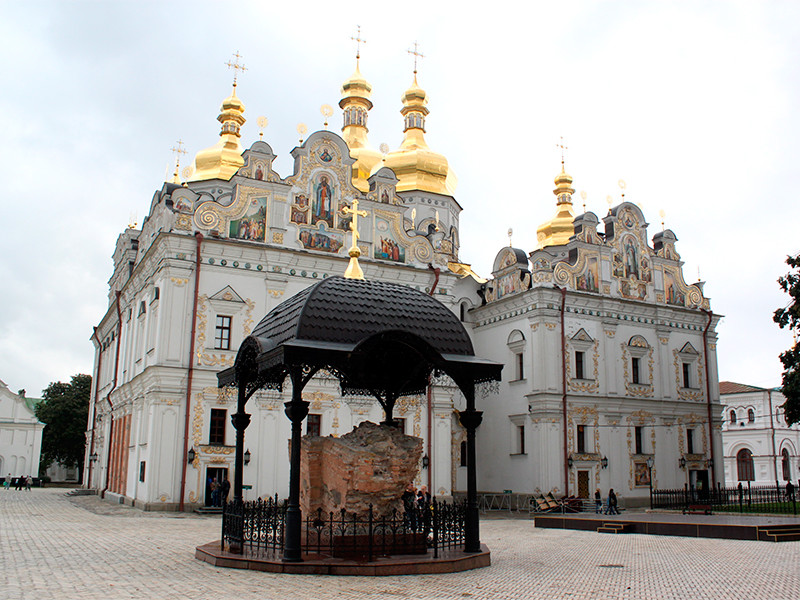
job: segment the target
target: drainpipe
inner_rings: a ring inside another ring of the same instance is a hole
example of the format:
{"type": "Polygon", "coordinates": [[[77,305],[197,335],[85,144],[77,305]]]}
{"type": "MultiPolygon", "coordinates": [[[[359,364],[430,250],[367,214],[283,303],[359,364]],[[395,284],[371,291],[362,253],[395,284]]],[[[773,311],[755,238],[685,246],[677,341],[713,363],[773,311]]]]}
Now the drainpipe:
{"type": "Polygon", "coordinates": [[[775,441],[775,428],[773,418],[774,418],[771,397],[772,390],[770,389],[766,391],[768,391],[768,402],[770,414],[770,424],[772,443],[772,458],[775,476],[776,488],[779,486],[778,472],[777,461],[777,455],[775,441]]]}
{"type": "Polygon", "coordinates": [[[562,401],[563,423],[563,439],[565,490],[565,496],[569,496],[569,469],[568,460],[569,456],[568,447],[568,429],[567,406],[566,352],[565,317],[566,288],[555,287],[561,292],[560,320],[561,330],[561,348],[562,370],[562,401]]]}
{"type": "MultiPolygon", "coordinates": [[[[100,377],[102,366],[103,351],[101,342],[98,335],[98,328],[93,326],[93,336],[97,342],[99,351],[95,385],[95,395],[93,405],[89,449],[89,456],[91,457],[94,453],[95,432],[96,422],[96,407],[98,399],[100,384],[100,377]]],[[[87,479],[86,489],[91,489],[92,474],[94,467],[90,458],[87,479]]]]}
{"type": "Polygon", "coordinates": [[[435,267],[429,262],[428,267],[429,269],[434,272],[435,279],[433,284],[429,293],[430,296],[433,296],[435,290],[438,285],[440,274],[440,269],[435,267]]]}
{"type": "Polygon", "coordinates": [[[113,404],[110,397],[111,393],[116,389],[118,378],[118,367],[121,339],[121,310],[120,306],[121,296],[121,291],[117,290],[115,293],[116,297],[116,309],[118,320],[117,329],[113,383],[111,389],[106,396],[107,401],[110,409],[109,414],[111,420],[110,422],[108,438],[108,447],[106,465],[106,474],[104,487],[100,494],[101,498],[104,498],[105,494],[109,487],[110,478],[111,446],[113,442],[114,426],[113,404]]]}
{"type": "Polygon", "coordinates": [[[713,315],[711,311],[701,308],[701,311],[705,313],[708,318],[708,322],[703,333],[706,384],[707,400],[708,427],[709,431],[710,458],[711,462],[711,488],[714,489],[717,483],[716,474],[716,470],[717,466],[715,456],[713,430],[713,417],[711,399],[710,377],[709,376],[710,370],[708,356],[708,332],[712,323],[713,315]]]}
{"type": "Polygon", "coordinates": [[[191,402],[191,393],[194,364],[194,350],[196,331],[197,312],[199,291],[199,281],[201,265],[201,243],[203,239],[202,233],[196,231],[196,260],[194,294],[188,362],[188,369],[185,414],[184,430],[183,451],[181,458],[182,469],[180,490],[179,511],[184,511],[184,501],[187,467],[187,461],[189,429],[191,402]]]}

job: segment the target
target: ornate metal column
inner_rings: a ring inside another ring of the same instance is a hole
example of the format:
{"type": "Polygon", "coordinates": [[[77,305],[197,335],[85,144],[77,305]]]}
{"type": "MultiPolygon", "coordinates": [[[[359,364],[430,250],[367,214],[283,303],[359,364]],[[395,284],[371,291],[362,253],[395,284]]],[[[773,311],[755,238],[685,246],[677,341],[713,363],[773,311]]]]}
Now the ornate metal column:
{"type": "Polygon", "coordinates": [[[249,426],[251,416],[245,412],[246,396],[246,381],[239,381],[238,394],[238,406],[237,413],[231,415],[231,420],[236,432],[235,469],[234,474],[233,497],[233,501],[239,504],[243,499],[243,467],[244,437],[245,429],[249,426]]]}
{"type": "Polygon", "coordinates": [[[466,398],[466,410],[460,412],[459,417],[460,422],[467,432],[467,502],[465,520],[465,544],[464,551],[469,552],[480,552],[479,515],[479,510],[477,501],[476,450],[475,438],[476,428],[482,423],[482,411],[475,410],[475,400],[474,385],[463,386],[462,390],[466,398]]]}
{"type": "Polygon", "coordinates": [[[289,371],[292,382],[292,400],[285,403],[285,413],[291,422],[292,435],[291,441],[289,497],[286,515],[286,527],[283,562],[302,562],[301,549],[301,536],[302,516],[299,504],[300,482],[301,434],[301,425],[309,411],[309,403],[302,400],[302,390],[306,382],[303,378],[301,368],[294,367],[289,371]]]}

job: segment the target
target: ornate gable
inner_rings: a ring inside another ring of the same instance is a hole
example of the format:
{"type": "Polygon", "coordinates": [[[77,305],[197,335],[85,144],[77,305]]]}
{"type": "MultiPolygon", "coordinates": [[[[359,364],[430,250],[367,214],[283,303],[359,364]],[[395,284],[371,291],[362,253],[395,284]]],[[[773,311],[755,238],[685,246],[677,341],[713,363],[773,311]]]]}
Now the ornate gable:
{"type": "Polygon", "coordinates": [[[531,275],[528,269],[528,260],[526,255],[522,250],[510,247],[504,247],[497,255],[494,262],[493,279],[486,284],[485,299],[487,303],[498,300],[504,297],[523,292],[531,287],[531,275]]]}

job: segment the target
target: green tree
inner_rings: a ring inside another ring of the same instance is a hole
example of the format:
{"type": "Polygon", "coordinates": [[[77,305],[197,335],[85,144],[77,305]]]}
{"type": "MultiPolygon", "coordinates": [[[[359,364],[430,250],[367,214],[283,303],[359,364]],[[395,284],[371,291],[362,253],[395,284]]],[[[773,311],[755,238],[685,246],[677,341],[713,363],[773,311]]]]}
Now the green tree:
{"type": "Polygon", "coordinates": [[[70,383],[53,382],[43,392],[42,400],[35,408],[36,417],[46,425],[43,431],[40,473],[55,460],[67,466],[77,466],[80,476],[82,476],[85,442],[91,386],[91,376],[83,374],[73,375],[70,383]]]}
{"type": "MultiPolygon", "coordinates": [[[[783,406],[787,423],[791,424],[800,422],[800,346],[794,344],[792,348],[780,354],[780,359],[784,367],[781,390],[787,400],[783,406]]],[[[778,282],[782,290],[789,294],[791,300],[787,307],[776,310],[773,318],[782,330],[787,327],[795,333],[800,333],[800,254],[787,257],[786,263],[794,270],[779,278],[778,282]]]]}

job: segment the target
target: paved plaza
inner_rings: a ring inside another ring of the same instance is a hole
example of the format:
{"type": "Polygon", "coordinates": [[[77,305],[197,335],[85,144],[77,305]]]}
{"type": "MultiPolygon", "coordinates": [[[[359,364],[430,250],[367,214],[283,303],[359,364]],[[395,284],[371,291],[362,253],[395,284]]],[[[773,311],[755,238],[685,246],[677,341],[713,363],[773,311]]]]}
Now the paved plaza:
{"type": "Polygon", "coordinates": [[[456,574],[378,578],[293,576],[216,568],[193,559],[195,546],[219,538],[220,517],[150,513],[105,502],[95,497],[66,497],[63,489],[36,489],[32,492],[0,491],[0,599],[214,599],[360,599],[364,598],[455,599],[652,599],[656,600],[731,599],[800,599],[800,542],[775,543],[635,535],[612,535],[568,530],[536,529],[530,520],[494,518],[482,521],[482,540],[492,549],[492,567],[456,574]]]}

